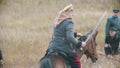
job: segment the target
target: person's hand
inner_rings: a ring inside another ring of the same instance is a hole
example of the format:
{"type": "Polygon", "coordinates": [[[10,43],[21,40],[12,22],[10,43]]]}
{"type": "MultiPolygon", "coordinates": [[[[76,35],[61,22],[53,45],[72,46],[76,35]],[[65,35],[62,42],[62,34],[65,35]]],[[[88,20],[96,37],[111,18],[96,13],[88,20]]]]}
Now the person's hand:
{"type": "Polygon", "coordinates": [[[77,33],[77,37],[80,37],[84,35],[81,33],[77,33]]]}
{"type": "Polygon", "coordinates": [[[85,47],[86,46],[86,42],[82,42],[82,47],[85,47]]]}
{"type": "Polygon", "coordinates": [[[108,47],[108,43],[107,45],[106,43],[104,47],[108,47]]]}
{"type": "Polygon", "coordinates": [[[3,60],[0,60],[0,63],[3,64],[3,60]]]}
{"type": "Polygon", "coordinates": [[[111,55],[107,55],[108,60],[109,59],[113,59],[113,56],[111,55]]]}

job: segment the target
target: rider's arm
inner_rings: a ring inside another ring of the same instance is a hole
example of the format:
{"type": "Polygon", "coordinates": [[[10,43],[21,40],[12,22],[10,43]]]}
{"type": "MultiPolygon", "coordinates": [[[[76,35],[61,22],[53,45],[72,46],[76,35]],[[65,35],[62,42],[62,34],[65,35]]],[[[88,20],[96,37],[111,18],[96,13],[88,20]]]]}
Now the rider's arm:
{"type": "Polygon", "coordinates": [[[79,37],[83,36],[82,33],[78,33],[74,32],[74,37],[77,38],[75,37],[79,37]]]}
{"type": "Polygon", "coordinates": [[[69,25],[67,25],[66,30],[66,36],[69,42],[73,43],[72,44],[77,46],[77,47],[81,46],[82,42],[81,44],[81,41],[78,41],[74,36],[74,29],[73,28],[74,26],[72,20],[71,22],[70,20],[69,25]]]}

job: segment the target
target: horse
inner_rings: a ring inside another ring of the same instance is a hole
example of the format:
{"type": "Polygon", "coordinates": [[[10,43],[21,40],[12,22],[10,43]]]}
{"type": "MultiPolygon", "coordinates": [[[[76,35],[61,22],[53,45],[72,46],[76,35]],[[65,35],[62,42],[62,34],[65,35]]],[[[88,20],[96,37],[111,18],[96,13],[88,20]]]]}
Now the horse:
{"type": "MultiPolygon", "coordinates": [[[[40,59],[39,64],[39,68],[71,68],[71,65],[70,67],[69,62],[64,58],[67,58],[65,54],[61,52],[61,53],[54,52],[48,55],[45,55],[44,57],[40,59]]],[[[88,58],[90,58],[91,59],[93,63],[97,61],[98,59],[97,51],[96,48],[97,44],[96,41],[96,37],[98,33],[98,31],[96,31],[90,38],[86,44],[86,47],[82,48],[84,47],[76,48],[75,46],[75,49],[80,60],[84,53],[87,57],[88,58]]],[[[91,33],[90,31],[89,33],[79,38],[78,40],[85,41],[91,33]]]]}

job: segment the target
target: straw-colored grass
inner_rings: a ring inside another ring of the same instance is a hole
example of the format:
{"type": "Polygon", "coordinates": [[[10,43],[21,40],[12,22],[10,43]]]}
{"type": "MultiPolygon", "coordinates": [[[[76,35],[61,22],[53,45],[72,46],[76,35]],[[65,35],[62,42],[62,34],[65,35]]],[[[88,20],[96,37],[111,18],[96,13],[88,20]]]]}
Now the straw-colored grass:
{"type": "MultiPolygon", "coordinates": [[[[74,21],[75,27],[75,31],[80,32],[84,34],[88,33],[91,29],[92,30],[97,23],[104,11],[101,4],[97,3],[97,5],[92,3],[92,2],[87,1],[87,2],[81,0],[81,2],[77,1],[79,0],[69,2],[68,0],[62,1],[64,0],[59,1],[59,0],[52,1],[48,0],[3,0],[3,1],[0,6],[0,49],[2,50],[4,61],[4,68],[37,68],[39,59],[44,56],[46,49],[47,49],[52,36],[53,26],[54,19],[58,12],[60,10],[65,6],[69,4],[69,3],[73,3],[75,10],[75,14],[73,19],[74,21]]],[[[96,64],[91,63],[91,61],[86,59],[84,56],[82,60],[81,60],[83,67],[84,68],[89,68],[91,65],[91,68],[116,68],[116,66],[112,60],[107,60],[105,57],[101,56],[100,57],[96,64]]],[[[104,29],[106,22],[106,18],[112,15],[111,11],[108,8],[107,10],[108,12],[106,17],[101,25],[98,30],[99,32],[99,33],[97,37],[98,46],[97,49],[104,52],[104,29]]]]}

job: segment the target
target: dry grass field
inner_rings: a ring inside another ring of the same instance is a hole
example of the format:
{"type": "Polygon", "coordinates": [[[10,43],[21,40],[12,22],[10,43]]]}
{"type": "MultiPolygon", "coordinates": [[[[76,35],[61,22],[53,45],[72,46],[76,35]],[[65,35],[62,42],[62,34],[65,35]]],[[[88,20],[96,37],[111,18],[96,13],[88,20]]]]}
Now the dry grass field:
{"type": "MultiPolygon", "coordinates": [[[[104,6],[103,5],[104,3],[100,2],[103,0],[94,1],[96,0],[90,0],[92,1],[86,0],[74,0],[76,1],[68,0],[1,0],[0,9],[0,49],[2,50],[4,61],[4,68],[37,68],[39,59],[44,56],[45,52],[48,47],[49,43],[51,39],[53,28],[53,23],[56,16],[58,12],[59,11],[65,6],[71,3],[74,5],[75,10],[75,14],[73,19],[75,24],[75,30],[76,32],[80,32],[84,34],[88,33],[91,29],[92,30],[97,23],[99,19],[102,15],[106,8],[107,14],[107,15],[101,25],[98,30],[99,32],[98,36],[97,37],[97,42],[98,44],[97,49],[103,52],[104,52],[104,28],[106,23],[106,19],[112,15],[111,9],[104,6]]],[[[95,63],[94,64],[89,60],[91,59],[86,59],[86,57],[83,57],[81,60],[83,67],[84,68],[120,68],[120,62],[113,60],[108,59],[104,56],[99,56],[99,60],[95,63]]],[[[117,58],[116,59],[120,61],[120,55],[119,55],[115,57],[117,58]]]]}

